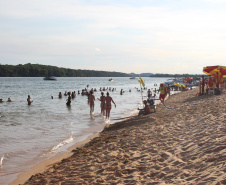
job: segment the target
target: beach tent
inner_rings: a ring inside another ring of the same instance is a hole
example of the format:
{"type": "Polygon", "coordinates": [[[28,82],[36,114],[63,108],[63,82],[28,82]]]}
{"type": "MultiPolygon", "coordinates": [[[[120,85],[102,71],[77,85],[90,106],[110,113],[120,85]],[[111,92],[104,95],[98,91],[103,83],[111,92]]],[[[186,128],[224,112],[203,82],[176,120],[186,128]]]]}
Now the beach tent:
{"type": "Polygon", "coordinates": [[[194,79],[189,77],[185,77],[185,80],[183,81],[187,82],[195,80],[194,79]]]}
{"type": "Polygon", "coordinates": [[[226,77],[226,67],[225,66],[221,66],[217,65],[218,66],[207,66],[203,68],[203,72],[208,75],[216,75],[218,72],[218,75],[223,75],[223,77],[226,77]]]}

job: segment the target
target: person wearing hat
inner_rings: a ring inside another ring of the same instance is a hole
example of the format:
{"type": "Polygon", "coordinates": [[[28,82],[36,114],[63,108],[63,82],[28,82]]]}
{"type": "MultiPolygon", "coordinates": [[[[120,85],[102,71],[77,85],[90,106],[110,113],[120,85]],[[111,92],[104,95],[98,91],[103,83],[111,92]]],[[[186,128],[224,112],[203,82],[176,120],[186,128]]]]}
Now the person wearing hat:
{"type": "Polygon", "coordinates": [[[139,111],[140,109],[139,113],[139,115],[143,114],[146,115],[151,113],[151,109],[150,109],[149,105],[148,105],[146,100],[143,101],[143,102],[145,106],[143,109],[141,109],[138,108],[139,111]]]}
{"type": "Polygon", "coordinates": [[[167,88],[165,87],[163,83],[161,83],[160,86],[159,90],[160,94],[159,99],[163,101],[164,103],[164,100],[167,94],[167,88]]]}

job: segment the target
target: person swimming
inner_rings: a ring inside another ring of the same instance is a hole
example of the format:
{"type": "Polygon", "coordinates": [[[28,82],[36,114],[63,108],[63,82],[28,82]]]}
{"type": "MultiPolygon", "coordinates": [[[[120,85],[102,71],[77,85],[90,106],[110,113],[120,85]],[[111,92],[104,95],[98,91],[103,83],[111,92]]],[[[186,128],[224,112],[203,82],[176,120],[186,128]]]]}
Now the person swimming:
{"type": "Polygon", "coordinates": [[[63,93],[59,92],[59,98],[62,98],[62,94],[63,93]]]}

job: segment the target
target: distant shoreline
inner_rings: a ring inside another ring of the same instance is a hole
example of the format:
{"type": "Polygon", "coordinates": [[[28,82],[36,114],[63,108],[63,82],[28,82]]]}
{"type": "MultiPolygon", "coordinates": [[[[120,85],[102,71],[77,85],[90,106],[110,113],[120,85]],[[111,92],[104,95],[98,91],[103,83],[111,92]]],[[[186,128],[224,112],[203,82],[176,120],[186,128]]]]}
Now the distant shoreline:
{"type": "Polygon", "coordinates": [[[139,75],[142,77],[183,77],[187,76],[192,77],[201,77],[201,74],[174,74],[152,73],[142,73],[138,74],[134,73],[127,73],[111,71],[101,71],[93,70],[75,69],[63,68],[55,66],[36,64],[26,63],[28,64],[21,65],[23,64],[15,65],[4,65],[0,64],[0,77],[45,77],[49,76],[62,77],[135,77],[133,76],[138,77],[139,75]]]}

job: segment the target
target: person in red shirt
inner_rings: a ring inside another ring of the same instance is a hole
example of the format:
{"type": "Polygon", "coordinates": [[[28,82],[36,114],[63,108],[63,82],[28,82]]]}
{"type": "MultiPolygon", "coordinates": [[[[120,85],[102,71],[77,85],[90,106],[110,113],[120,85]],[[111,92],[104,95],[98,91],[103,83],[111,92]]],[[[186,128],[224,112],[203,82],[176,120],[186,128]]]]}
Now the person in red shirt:
{"type": "Polygon", "coordinates": [[[160,85],[159,91],[160,93],[159,99],[163,101],[164,101],[165,98],[167,94],[167,89],[162,82],[160,85]]]}

